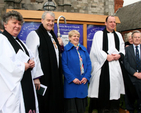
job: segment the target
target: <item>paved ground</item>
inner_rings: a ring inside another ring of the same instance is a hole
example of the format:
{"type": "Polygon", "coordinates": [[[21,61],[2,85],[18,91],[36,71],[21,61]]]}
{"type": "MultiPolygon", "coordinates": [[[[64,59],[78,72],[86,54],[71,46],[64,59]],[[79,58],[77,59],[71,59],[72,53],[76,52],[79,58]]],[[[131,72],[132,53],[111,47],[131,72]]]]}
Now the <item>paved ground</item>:
{"type": "MultiPolygon", "coordinates": [[[[129,113],[129,112],[122,109],[119,109],[119,113],[129,113]]],[[[97,113],[97,111],[93,111],[93,113],[97,113]]],[[[84,112],[87,113],[88,113],[88,111],[84,112]]]]}

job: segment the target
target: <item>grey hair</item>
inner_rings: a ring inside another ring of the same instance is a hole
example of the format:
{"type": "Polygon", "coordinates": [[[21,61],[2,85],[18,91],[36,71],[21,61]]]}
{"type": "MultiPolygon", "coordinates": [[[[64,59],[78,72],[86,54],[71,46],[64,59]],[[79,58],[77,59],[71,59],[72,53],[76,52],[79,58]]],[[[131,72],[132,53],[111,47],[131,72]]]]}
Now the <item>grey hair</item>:
{"type": "Polygon", "coordinates": [[[139,30],[135,30],[131,33],[133,34],[131,35],[133,39],[133,35],[136,33],[140,33],[141,35],[141,32],[139,30]]]}
{"type": "Polygon", "coordinates": [[[55,20],[55,14],[54,13],[49,11],[45,11],[42,15],[42,19],[44,20],[46,15],[49,14],[53,17],[54,17],[55,20]]]}
{"type": "Polygon", "coordinates": [[[22,15],[18,12],[13,10],[8,12],[3,16],[3,23],[6,24],[7,24],[7,22],[11,19],[15,19],[21,22],[22,25],[24,21],[23,22],[23,18],[22,15]]]}

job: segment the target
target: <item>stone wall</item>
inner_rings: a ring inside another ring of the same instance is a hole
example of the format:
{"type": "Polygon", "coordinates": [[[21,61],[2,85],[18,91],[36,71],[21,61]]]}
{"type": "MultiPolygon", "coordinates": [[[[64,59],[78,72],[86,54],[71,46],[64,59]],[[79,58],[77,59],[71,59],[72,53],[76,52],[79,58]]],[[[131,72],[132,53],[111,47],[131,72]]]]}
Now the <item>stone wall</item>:
{"type": "MultiPolygon", "coordinates": [[[[113,15],[114,13],[114,0],[52,0],[55,2],[56,6],[57,6],[55,11],[64,12],[81,13],[91,14],[108,15],[113,15]]],[[[4,13],[7,8],[17,9],[32,10],[43,10],[43,4],[48,0],[43,0],[43,2],[41,3],[34,2],[30,2],[30,0],[12,0],[17,2],[18,3],[10,2],[4,2],[5,0],[4,1],[0,1],[0,10],[1,14],[0,16],[4,13]],[[18,1],[21,1],[19,4],[18,1]]],[[[33,1],[35,0],[31,0],[33,1]]]]}
{"type": "Polygon", "coordinates": [[[66,4],[71,4],[71,8],[70,6],[69,10],[67,9],[62,10],[62,11],[67,12],[84,13],[91,14],[109,15],[113,15],[114,13],[114,0],[56,0],[54,1],[59,1],[61,2],[57,2],[55,3],[66,4]]]}

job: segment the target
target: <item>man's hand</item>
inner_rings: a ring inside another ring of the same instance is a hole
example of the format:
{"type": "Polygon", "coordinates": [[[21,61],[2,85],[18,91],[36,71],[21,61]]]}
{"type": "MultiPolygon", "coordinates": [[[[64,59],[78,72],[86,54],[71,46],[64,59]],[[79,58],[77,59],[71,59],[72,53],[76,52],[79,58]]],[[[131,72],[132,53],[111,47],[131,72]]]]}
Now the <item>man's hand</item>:
{"type": "Polygon", "coordinates": [[[139,79],[141,79],[141,73],[139,72],[140,73],[136,72],[135,71],[134,76],[137,77],[139,79]]]}
{"type": "Polygon", "coordinates": [[[57,38],[60,45],[61,46],[63,46],[63,42],[61,38],[59,37],[57,38]]]}
{"type": "Polygon", "coordinates": [[[114,56],[112,55],[107,55],[107,59],[109,62],[114,60],[114,56]]]}
{"type": "Polygon", "coordinates": [[[40,80],[39,79],[35,79],[34,82],[36,89],[37,90],[41,89],[40,88],[40,80]]]}
{"type": "Polygon", "coordinates": [[[114,55],[114,60],[119,60],[120,56],[121,58],[120,54],[112,54],[113,57],[114,55]]]}

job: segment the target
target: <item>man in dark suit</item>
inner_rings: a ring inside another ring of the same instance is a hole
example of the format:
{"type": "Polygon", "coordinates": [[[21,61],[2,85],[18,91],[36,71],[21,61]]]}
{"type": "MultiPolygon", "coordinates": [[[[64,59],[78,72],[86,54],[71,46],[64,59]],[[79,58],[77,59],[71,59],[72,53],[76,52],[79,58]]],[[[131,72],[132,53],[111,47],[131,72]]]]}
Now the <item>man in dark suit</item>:
{"type": "MultiPolygon", "coordinates": [[[[124,65],[132,82],[135,87],[138,97],[137,102],[137,107],[138,113],[141,113],[141,60],[140,62],[141,58],[141,32],[137,30],[133,31],[132,34],[133,44],[125,48],[125,52],[124,65]]],[[[130,100],[129,102],[129,99],[126,95],[125,100],[127,110],[131,113],[134,113],[134,104],[135,100],[131,102],[130,100]]]]}

